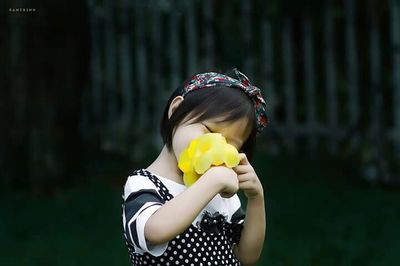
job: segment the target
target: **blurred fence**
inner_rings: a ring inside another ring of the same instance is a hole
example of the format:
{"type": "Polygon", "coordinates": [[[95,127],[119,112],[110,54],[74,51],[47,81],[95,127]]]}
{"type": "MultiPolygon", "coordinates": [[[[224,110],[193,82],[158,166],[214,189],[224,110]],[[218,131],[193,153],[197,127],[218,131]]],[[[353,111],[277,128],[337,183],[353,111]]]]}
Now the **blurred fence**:
{"type": "Polygon", "coordinates": [[[312,153],[326,149],[332,154],[336,154],[344,148],[350,152],[368,149],[369,160],[375,162],[382,171],[381,178],[387,179],[394,178],[384,170],[389,156],[400,154],[400,4],[397,0],[358,2],[351,0],[341,2],[331,1],[315,2],[314,6],[300,8],[294,3],[293,10],[278,7],[276,1],[169,1],[87,0],[91,36],[90,77],[90,86],[84,91],[82,111],[81,130],[83,136],[89,138],[100,132],[105,148],[125,150],[133,147],[125,144],[130,140],[143,138],[151,141],[136,141],[134,151],[145,151],[148,144],[161,145],[157,130],[164,106],[171,92],[182,82],[194,73],[202,71],[223,71],[237,67],[249,76],[253,83],[259,86],[266,98],[271,124],[265,139],[274,140],[290,152],[297,152],[299,145],[303,145],[312,153]]]}

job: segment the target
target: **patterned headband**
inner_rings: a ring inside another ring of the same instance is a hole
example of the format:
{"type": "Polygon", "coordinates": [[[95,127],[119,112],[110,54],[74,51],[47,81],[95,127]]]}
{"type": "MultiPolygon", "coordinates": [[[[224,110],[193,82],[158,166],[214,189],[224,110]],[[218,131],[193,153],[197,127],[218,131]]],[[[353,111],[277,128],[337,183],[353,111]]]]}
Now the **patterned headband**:
{"type": "Polygon", "coordinates": [[[237,88],[243,90],[250,98],[253,102],[257,121],[257,133],[260,133],[268,124],[268,120],[266,112],[266,104],[261,94],[260,89],[250,84],[249,79],[242,73],[235,68],[233,70],[238,79],[235,79],[225,75],[213,72],[202,73],[192,76],[188,81],[184,83],[179,94],[183,97],[188,93],[199,89],[219,86],[237,88]]]}

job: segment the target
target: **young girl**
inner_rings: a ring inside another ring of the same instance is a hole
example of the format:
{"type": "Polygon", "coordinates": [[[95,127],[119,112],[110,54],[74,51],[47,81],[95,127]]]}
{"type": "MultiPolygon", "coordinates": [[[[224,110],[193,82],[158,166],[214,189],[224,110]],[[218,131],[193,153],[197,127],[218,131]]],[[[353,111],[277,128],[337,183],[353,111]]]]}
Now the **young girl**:
{"type": "Polygon", "coordinates": [[[235,78],[214,72],[197,74],[174,91],[166,106],[161,123],[161,135],[165,144],[156,160],[146,168],[135,170],[128,178],[124,187],[122,210],[124,234],[132,265],[248,265],[257,262],[261,253],[265,236],[266,225],[263,188],[258,176],[250,163],[253,153],[256,135],[267,125],[265,102],[259,89],[251,84],[245,75],[234,68],[235,78]],[[222,134],[228,142],[236,147],[241,157],[239,165],[231,169],[224,166],[213,166],[188,188],[183,183],[183,174],[177,166],[180,154],[194,138],[209,132],[217,132],[222,134]],[[243,190],[247,200],[246,212],[242,209],[240,200],[236,193],[239,189],[243,190]]]}

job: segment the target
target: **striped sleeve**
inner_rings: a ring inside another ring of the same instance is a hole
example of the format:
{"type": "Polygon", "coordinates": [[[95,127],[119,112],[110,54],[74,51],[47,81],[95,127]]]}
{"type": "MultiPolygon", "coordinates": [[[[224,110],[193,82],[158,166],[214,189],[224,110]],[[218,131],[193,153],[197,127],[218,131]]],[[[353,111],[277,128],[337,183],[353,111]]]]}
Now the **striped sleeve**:
{"type": "Polygon", "coordinates": [[[157,245],[151,245],[146,241],[144,233],[144,228],[147,221],[153,213],[159,209],[163,204],[163,200],[154,184],[147,177],[139,175],[129,176],[124,188],[123,222],[125,234],[129,243],[134,246],[135,250],[140,253],[148,252],[154,256],[158,256],[162,255],[168,246],[168,242],[157,245]]]}

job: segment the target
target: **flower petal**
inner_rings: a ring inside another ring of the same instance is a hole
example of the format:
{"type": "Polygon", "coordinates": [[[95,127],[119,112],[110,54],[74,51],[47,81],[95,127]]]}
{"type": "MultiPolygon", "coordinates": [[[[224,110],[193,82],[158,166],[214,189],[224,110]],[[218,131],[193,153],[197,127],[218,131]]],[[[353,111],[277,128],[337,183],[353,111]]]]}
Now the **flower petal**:
{"type": "Polygon", "coordinates": [[[223,158],[223,160],[227,166],[231,168],[236,166],[239,164],[240,160],[239,154],[237,150],[234,146],[230,144],[226,144],[224,147],[223,158]]]}
{"type": "Polygon", "coordinates": [[[189,187],[198,180],[199,176],[198,174],[192,171],[191,171],[184,173],[183,177],[183,181],[186,186],[189,187]]]}
{"type": "Polygon", "coordinates": [[[193,157],[195,154],[198,144],[199,140],[198,142],[198,139],[193,139],[195,140],[192,140],[188,148],[187,149],[189,157],[193,157]]]}
{"type": "Polygon", "coordinates": [[[191,165],[191,159],[188,152],[188,149],[185,149],[181,154],[178,162],[178,166],[181,171],[182,169],[182,172],[187,172],[192,168],[191,165]]]}
{"type": "Polygon", "coordinates": [[[193,163],[195,172],[199,173],[197,174],[202,174],[209,169],[213,161],[213,156],[211,152],[207,152],[195,158],[194,159],[193,163]]]}

